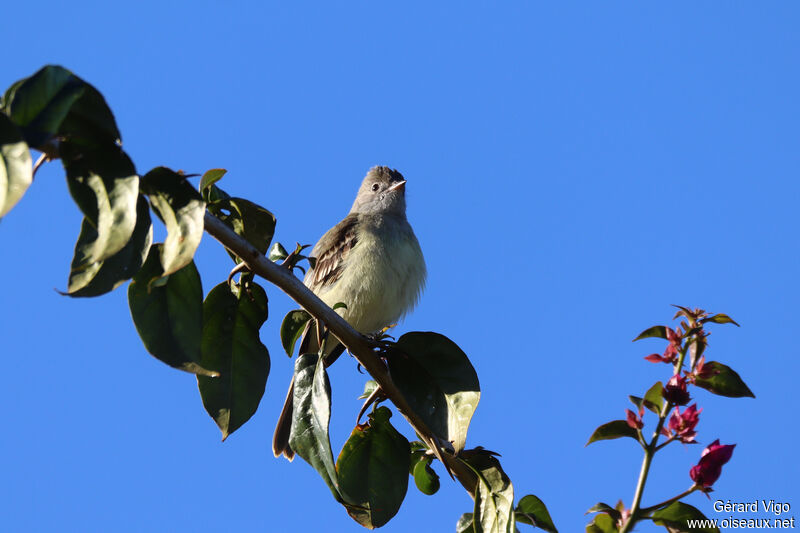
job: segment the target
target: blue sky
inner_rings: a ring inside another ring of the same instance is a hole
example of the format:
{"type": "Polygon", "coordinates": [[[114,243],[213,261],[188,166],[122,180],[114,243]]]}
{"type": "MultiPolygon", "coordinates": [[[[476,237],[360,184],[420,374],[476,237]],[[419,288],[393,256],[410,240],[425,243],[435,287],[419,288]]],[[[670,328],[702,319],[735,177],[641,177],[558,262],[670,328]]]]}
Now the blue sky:
{"type": "MultiPolygon", "coordinates": [[[[711,498],[736,501],[776,499],[799,509],[797,441],[798,203],[800,48],[796,2],[622,3],[459,2],[449,4],[352,2],[241,3],[223,8],[210,2],[116,4],[43,0],[34,11],[17,1],[4,7],[2,89],[48,63],[62,64],[102,91],[116,115],[126,149],[142,173],[159,164],[195,173],[219,166],[229,169],[222,188],[268,207],[278,216],[277,241],[311,243],[346,214],[365,171],[375,163],[395,167],[407,176],[409,215],[427,260],[429,279],[420,304],[397,331],[434,330],[454,339],[468,353],[481,379],[482,397],[466,443],[498,451],[519,495],[534,493],[544,500],[561,532],[582,531],[586,509],[598,501],[631,500],[642,455],[632,440],[583,445],[596,425],[624,416],[628,394],[641,394],[666,371],[641,359],[664,346],[659,341],[629,342],[645,327],[671,319],[674,303],[728,313],[743,327],[716,326],[707,355],[738,370],[758,399],[727,399],[696,391],[701,413],[698,440],[738,444],[711,498]]],[[[64,289],[81,215],[68,196],[60,163],[45,166],[20,204],[0,223],[0,330],[3,340],[5,435],[0,442],[0,513],[7,531],[358,531],[308,464],[273,459],[268,446],[292,370],[278,343],[277,327],[292,301],[269,287],[270,316],[260,335],[272,354],[272,368],[260,411],[225,443],[202,407],[193,376],[166,367],[145,353],[130,319],[124,288],[98,299],[70,300],[52,289],[64,289]]],[[[411,486],[404,506],[384,531],[449,531],[473,503],[460,486],[443,477],[441,492],[428,498],[411,486]]],[[[644,501],[649,506],[685,489],[702,447],[675,444],[657,456],[644,501]]],[[[350,359],[332,366],[334,453],[338,453],[353,424],[363,380],[350,359]]],[[[206,236],[197,257],[206,292],[224,278],[231,265],[219,245],[206,236]]],[[[719,519],[706,498],[695,493],[687,501],[719,519]]]]}

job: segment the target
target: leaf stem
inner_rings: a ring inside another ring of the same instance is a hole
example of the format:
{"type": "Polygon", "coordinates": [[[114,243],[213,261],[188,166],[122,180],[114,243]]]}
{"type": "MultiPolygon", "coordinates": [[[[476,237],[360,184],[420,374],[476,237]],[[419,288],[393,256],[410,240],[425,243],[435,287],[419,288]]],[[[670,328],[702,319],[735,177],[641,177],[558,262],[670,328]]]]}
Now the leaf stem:
{"type": "Polygon", "coordinates": [[[676,496],[662,502],[658,504],[645,508],[640,509],[640,514],[645,515],[650,513],[658,509],[665,507],[670,504],[675,502],[699,489],[699,485],[693,485],[693,486],[676,496]]]}

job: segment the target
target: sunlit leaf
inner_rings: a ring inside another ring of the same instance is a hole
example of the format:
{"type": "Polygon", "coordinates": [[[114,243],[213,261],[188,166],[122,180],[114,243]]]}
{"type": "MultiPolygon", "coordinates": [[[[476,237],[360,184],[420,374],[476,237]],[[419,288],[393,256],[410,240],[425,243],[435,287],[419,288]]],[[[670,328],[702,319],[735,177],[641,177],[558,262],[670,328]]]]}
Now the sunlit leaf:
{"type": "Polygon", "coordinates": [[[703,388],[715,394],[728,397],[751,397],[756,398],[754,394],[735,371],[729,367],[721,363],[715,361],[711,361],[704,364],[703,370],[712,373],[711,377],[705,379],[701,378],[696,379],[695,384],[699,387],[703,388]]]}
{"type": "Polygon", "coordinates": [[[667,339],[667,330],[666,326],[654,326],[645,330],[636,337],[633,341],[635,341],[646,338],[654,337],[658,338],[667,339]]]}
{"type": "Polygon", "coordinates": [[[645,393],[644,400],[644,407],[660,416],[664,400],[662,395],[663,383],[658,381],[645,393]]]}
{"type": "Polygon", "coordinates": [[[296,360],[294,374],[293,417],[290,438],[290,447],[318,472],[328,486],[337,501],[343,502],[338,486],[337,475],[330,443],[329,434],[331,399],[330,385],[323,361],[316,353],[300,354],[296,360]]]}
{"type": "Polygon", "coordinates": [[[723,313],[719,313],[705,319],[701,322],[711,322],[720,324],[731,323],[739,327],[739,324],[730,317],[723,313]]]}
{"type": "Polygon", "coordinates": [[[206,189],[218,181],[227,173],[227,169],[216,168],[218,169],[211,169],[205,172],[202,177],[200,181],[198,189],[202,193],[206,189]]]}
{"type": "Polygon", "coordinates": [[[127,245],[136,226],[139,191],[139,180],[133,164],[125,152],[113,143],[90,149],[67,142],[61,144],[61,155],[66,171],[70,193],[88,221],[95,228],[94,241],[87,238],[79,240],[72,263],[71,276],[79,271],[114,255],[127,245]]]}
{"type": "Polygon", "coordinates": [[[253,282],[248,283],[244,289],[240,286],[232,288],[227,282],[223,282],[210,291],[203,305],[202,357],[200,362],[203,367],[218,372],[220,377],[198,376],[198,385],[205,409],[214,420],[222,432],[223,440],[247,421],[256,411],[264,392],[270,368],[269,352],[260,339],[259,330],[268,317],[267,295],[262,287],[253,282]]]}
{"type": "MultiPolygon", "coordinates": [[[[113,290],[136,274],[146,259],[152,242],[153,235],[149,209],[149,205],[144,197],[140,195],[137,204],[137,213],[136,224],[130,240],[122,249],[104,260],[85,266],[73,263],[68,283],[67,294],[74,297],[89,297],[101,295],[113,290]]],[[[97,231],[88,219],[84,218],[80,234],[76,246],[76,259],[81,255],[79,250],[97,240],[97,231]]]]}
{"type": "Polygon", "coordinates": [[[615,420],[602,425],[595,429],[586,444],[586,446],[596,441],[614,439],[624,437],[629,437],[638,440],[638,436],[636,430],[630,427],[625,420],[615,420]]]}
{"type": "Polygon", "coordinates": [[[472,533],[476,530],[474,528],[473,517],[473,513],[464,513],[459,519],[456,526],[456,533],[472,533]]]}
{"type": "Polygon", "coordinates": [[[477,375],[467,356],[458,346],[445,336],[430,332],[413,332],[402,335],[395,345],[400,352],[395,351],[388,357],[389,369],[393,380],[412,408],[426,423],[433,432],[447,442],[451,442],[457,453],[464,447],[469,423],[480,399],[480,388],[477,375]]]}
{"type": "Polygon", "coordinates": [[[291,358],[294,353],[296,343],[300,338],[308,322],[311,318],[307,311],[301,309],[290,311],[286,314],[282,322],[280,330],[280,334],[282,345],[287,355],[291,358]]]}
{"type": "Polygon", "coordinates": [[[677,531],[682,532],[719,533],[720,530],[716,527],[703,527],[697,526],[690,529],[687,527],[688,521],[692,520],[700,523],[707,522],[707,518],[696,508],[688,504],[677,501],[664,508],[656,511],[651,516],[654,523],[661,525],[670,527],[677,531]]]}
{"type": "Polygon", "coordinates": [[[33,180],[31,155],[29,149],[16,125],[4,114],[0,112],[0,218],[6,215],[21,198],[33,180]]]}
{"type": "Polygon", "coordinates": [[[520,499],[515,510],[516,521],[522,523],[534,526],[550,533],[558,533],[558,532],[545,505],[539,498],[534,495],[527,495],[520,499]]]}
{"type": "Polygon", "coordinates": [[[400,507],[407,491],[410,450],[409,443],[390,423],[391,411],[385,407],[380,407],[369,415],[368,425],[356,426],[343,448],[336,463],[340,491],[349,505],[347,505],[348,514],[361,525],[370,529],[383,526],[396,514],[400,507]]]}
{"type": "Polygon", "coordinates": [[[160,278],[163,272],[160,262],[160,243],[152,246],[145,262],[130,284],[128,290],[128,300],[133,321],[147,351],[156,358],[173,367],[192,373],[216,376],[216,372],[205,369],[200,365],[203,316],[203,295],[200,277],[193,262],[176,272],[164,278],[160,278]]]}
{"type": "Polygon", "coordinates": [[[471,456],[464,461],[475,473],[477,477],[477,484],[474,497],[473,526],[476,533],[502,533],[513,532],[515,527],[515,514],[513,505],[514,497],[513,487],[508,477],[502,469],[497,458],[489,453],[478,453],[471,456]]]}
{"type": "Polygon", "coordinates": [[[156,167],[142,178],[142,187],[144,192],[149,195],[152,206],[165,225],[168,233],[161,250],[161,261],[165,274],[169,274],[190,263],[202,237],[204,225],[205,203],[200,195],[182,175],[165,167],[156,167]]]}
{"type": "Polygon", "coordinates": [[[586,526],[585,533],[615,533],[618,531],[615,520],[606,513],[596,514],[591,523],[586,526]]]}
{"type": "Polygon", "coordinates": [[[357,399],[367,399],[378,387],[378,383],[374,380],[367,380],[365,384],[363,392],[357,399]]]}

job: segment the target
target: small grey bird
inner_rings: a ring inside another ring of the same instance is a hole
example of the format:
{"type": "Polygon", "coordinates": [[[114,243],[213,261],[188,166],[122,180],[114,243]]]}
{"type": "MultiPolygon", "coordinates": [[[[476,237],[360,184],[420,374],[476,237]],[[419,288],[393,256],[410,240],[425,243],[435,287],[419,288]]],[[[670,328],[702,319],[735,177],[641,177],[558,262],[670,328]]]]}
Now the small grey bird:
{"type": "MultiPolygon", "coordinates": [[[[342,301],[346,306],[336,310],[354,329],[366,334],[375,333],[395,323],[415,306],[425,283],[426,267],[418,241],[406,217],[405,178],[397,171],[380,165],[370,169],[363,181],[349,213],[343,220],[326,232],[313,248],[310,256],[316,258],[316,266],[305,275],[304,284],[330,307],[342,301]]],[[[273,452],[276,457],[284,454],[290,461],[295,455],[289,444],[293,405],[293,380],[273,437],[273,452]]],[[[316,327],[307,328],[299,353],[316,353],[320,347],[316,335],[316,327]]],[[[326,359],[333,361],[344,349],[337,340],[331,336],[325,346],[326,359]]]]}

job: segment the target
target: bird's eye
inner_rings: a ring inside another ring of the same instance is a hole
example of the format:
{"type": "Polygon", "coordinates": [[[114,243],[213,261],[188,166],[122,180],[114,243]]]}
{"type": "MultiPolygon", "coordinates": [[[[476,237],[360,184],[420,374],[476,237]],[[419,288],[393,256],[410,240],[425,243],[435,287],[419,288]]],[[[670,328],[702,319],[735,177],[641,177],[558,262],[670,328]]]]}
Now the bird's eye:
{"type": "Polygon", "coordinates": [[[378,191],[380,187],[381,186],[377,183],[374,183],[372,186],[372,191],[378,191]]]}

